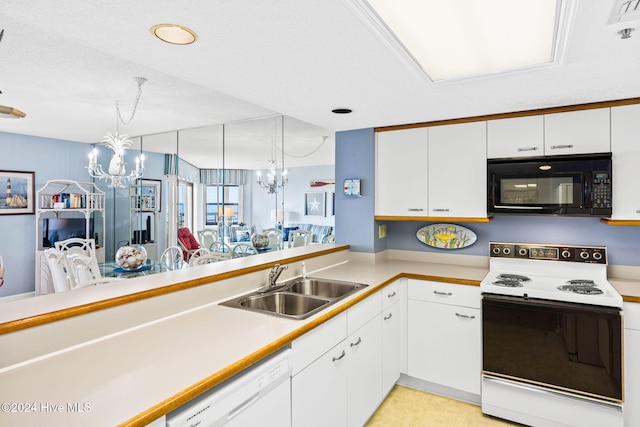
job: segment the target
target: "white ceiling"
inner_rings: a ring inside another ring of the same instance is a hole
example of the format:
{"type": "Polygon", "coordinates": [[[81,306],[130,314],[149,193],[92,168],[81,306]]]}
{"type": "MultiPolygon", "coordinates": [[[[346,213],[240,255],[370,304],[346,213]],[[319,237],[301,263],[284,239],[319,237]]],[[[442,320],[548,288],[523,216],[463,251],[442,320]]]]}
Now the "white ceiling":
{"type": "Polygon", "coordinates": [[[103,1],[69,0],[3,0],[0,4],[0,29],[6,29],[0,47],[0,104],[14,107],[28,113],[23,120],[0,120],[0,131],[93,143],[100,141],[105,132],[115,130],[115,101],[119,99],[125,119],[130,113],[137,90],[132,76],[147,77],[138,111],[132,123],[119,129],[130,135],[146,135],[281,114],[309,123],[312,135],[300,154],[320,144],[321,134],[328,134],[332,144],[334,131],[438,120],[626,98],[640,97],[640,31],[635,31],[631,39],[621,40],[617,31],[625,27],[640,27],[638,21],[608,25],[614,0],[578,0],[564,61],[560,66],[449,82],[431,83],[417,73],[363,22],[343,0],[192,0],[183,3],[172,0],[103,1]],[[161,43],[150,35],[151,25],[169,22],[193,28],[200,38],[194,45],[180,46],[161,43]],[[353,108],[353,114],[337,115],[330,112],[335,107],[353,108]]]}

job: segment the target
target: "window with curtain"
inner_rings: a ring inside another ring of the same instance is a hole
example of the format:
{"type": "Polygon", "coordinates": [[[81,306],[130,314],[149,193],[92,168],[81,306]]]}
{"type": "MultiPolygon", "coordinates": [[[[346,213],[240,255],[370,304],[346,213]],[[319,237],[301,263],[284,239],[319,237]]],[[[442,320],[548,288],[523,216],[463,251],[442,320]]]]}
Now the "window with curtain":
{"type": "Polygon", "coordinates": [[[240,185],[207,185],[205,197],[206,215],[206,225],[217,225],[220,218],[224,216],[227,222],[237,223],[241,206],[240,195],[240,185]]]}

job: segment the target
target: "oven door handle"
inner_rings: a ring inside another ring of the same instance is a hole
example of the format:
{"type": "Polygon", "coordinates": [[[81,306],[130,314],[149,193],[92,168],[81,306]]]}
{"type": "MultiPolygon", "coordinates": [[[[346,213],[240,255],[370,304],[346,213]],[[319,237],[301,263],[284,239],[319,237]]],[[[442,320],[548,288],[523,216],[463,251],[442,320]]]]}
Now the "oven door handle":
{"type": "Polygon", "coordinates": [[[567,312],[605,313],[611,315],[620,315],[621,308],[605,306],[576,304],[576,303],[560,301],[540,299],[524,297],[501,295],[482,293],[482,303],[518,305],[525,307],[533,307],[553,309],[561,308],[567,312]]]}

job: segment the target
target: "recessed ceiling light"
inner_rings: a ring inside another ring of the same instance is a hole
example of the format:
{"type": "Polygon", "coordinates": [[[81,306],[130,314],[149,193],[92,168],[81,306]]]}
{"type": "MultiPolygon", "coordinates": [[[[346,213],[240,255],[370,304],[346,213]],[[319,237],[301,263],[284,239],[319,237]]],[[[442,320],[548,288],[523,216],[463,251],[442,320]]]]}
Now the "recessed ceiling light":
{"type": "Polygon", "coordinates": [[[185,45],[193,43],[197,40],[197,34],[191,29],[175,24],[159,24],[153,26],[150,30],[153,35],[159,39],[170,44],[185,45]]]}
{"type": "Polygon", "coordinates": [[[332,110],[332,112],[336,114],[348,114],[352,112],[352,110],[348,108],[337,108],[332,110]]]}

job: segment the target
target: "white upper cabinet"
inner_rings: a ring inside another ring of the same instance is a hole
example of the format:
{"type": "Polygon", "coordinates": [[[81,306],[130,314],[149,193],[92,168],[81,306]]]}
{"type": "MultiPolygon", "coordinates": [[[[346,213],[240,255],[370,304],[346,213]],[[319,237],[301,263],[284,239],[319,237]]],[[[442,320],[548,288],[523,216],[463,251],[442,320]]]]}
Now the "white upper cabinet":
{"type": "Polygon", "coordinates": [[[375,188],[375,214],[386,216],[427,216],[427,142],[428,132],[427,128],[417,128],[394,131],[376,133],[376,165],[375,188]]]}
{"type": "Polygon", "coordinates": [[[611,152],[610,137],[610,107],[597,109],[574,111],[544,115],[544,138],[545,144],[544,155],[553,155],[577,154],[611,152]]]}
{"type": "Polygon", "coordinates": [[[428,216],[437,217],[487,217],[487,208],[486,135],[487,121],[429,127],[428,159],[428,216]]]}
{"type": "Polygon", "coordinates": [[[611,142],[613,179],[612,206],[612,219],[625,219],[640,220],[640,195],[634,183],[640,182],[640,133],[640,104],[626,106],[616,107],[611,108],[611,142]]]}
{"type": "Polygon", "coordinates": [[[507,158],[531,156],[540,156],[544,155],[544,119],[542,115],[530,116],[493,120],[487,121],[487,157],[491,159],[496,158],[507,158]]]}

